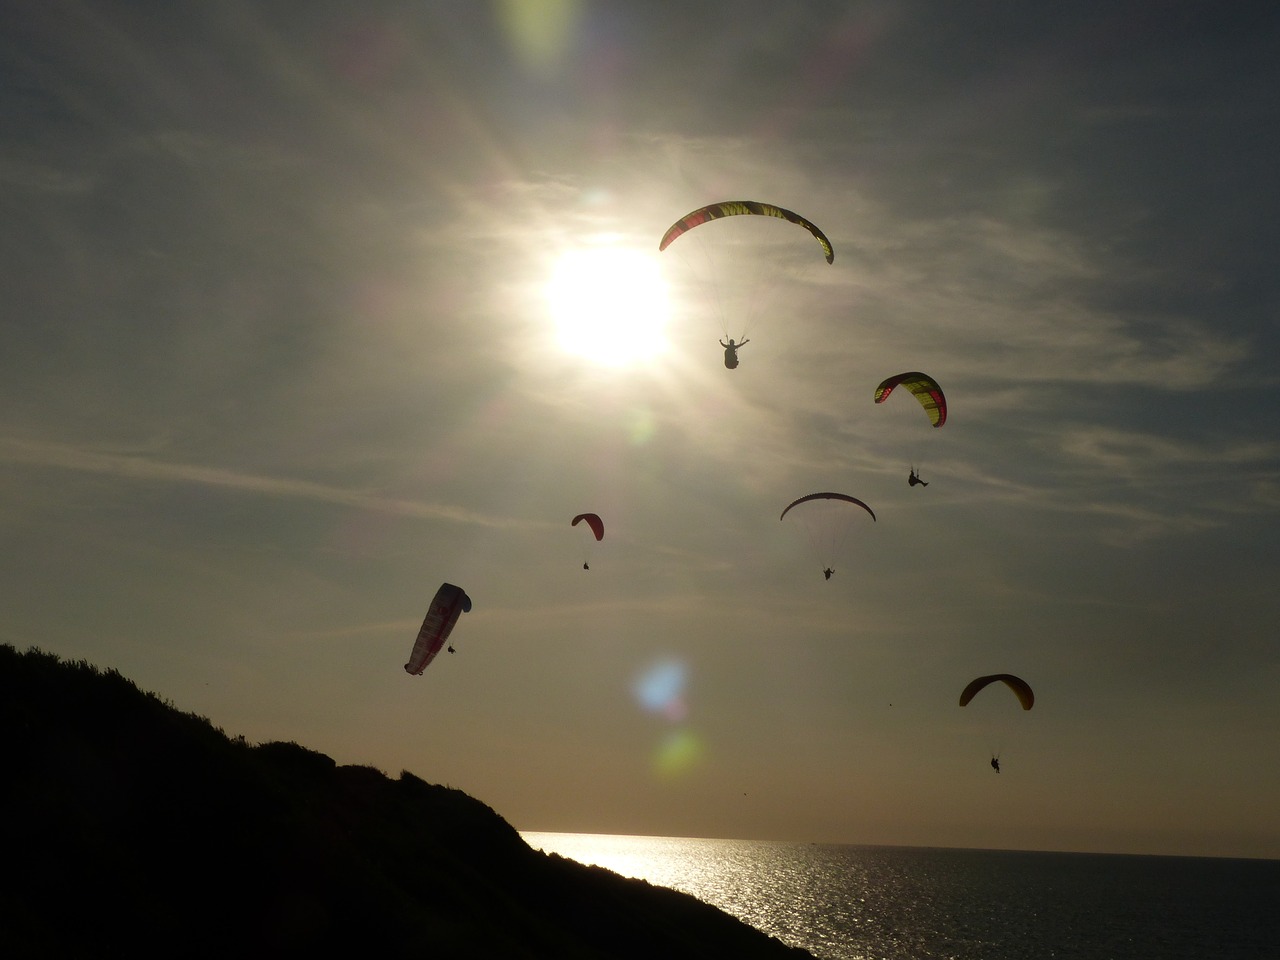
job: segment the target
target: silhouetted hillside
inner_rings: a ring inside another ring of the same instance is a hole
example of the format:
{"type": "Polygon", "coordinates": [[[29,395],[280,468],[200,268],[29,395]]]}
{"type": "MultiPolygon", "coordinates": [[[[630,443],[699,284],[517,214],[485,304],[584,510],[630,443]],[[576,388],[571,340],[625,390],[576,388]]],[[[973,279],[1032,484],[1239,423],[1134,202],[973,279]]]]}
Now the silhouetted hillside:
{"type": "Polygon", "coordinates": [[[230,739],[203,718],[179,712],[115,672],[0,645],[0,732],[4,750],[0,814],[4,877],[0,935],[7,956],[224,955],[317,949],[418,956],[537,957],[805,957],[807,952],[792,949],[689,896],[534,850],[490,808],[459,791],[427,783],[405,771],[396,781],[367,766],[336,766],[331,758],[291,743],[250,744],[230,739]]]}

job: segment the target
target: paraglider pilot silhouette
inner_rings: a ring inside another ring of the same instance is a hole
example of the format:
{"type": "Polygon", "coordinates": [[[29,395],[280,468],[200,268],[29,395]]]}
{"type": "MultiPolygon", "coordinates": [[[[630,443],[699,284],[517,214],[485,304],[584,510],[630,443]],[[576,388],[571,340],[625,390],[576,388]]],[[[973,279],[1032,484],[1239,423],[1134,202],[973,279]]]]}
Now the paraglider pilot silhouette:
{"type": "Polygon", "coordinates": [[[751,341],[745,338],[739,343],[735,343],[734,339],[730,338],[727,345],[723,340],[719,341],[720,345],[725,348],[724,359],[724,364],[727,369],[735,369],[738,365],[737,349],[751,341]]]}
{"type": "MultiPolygon", "coordinates": [[[[980,690],[997,681],[1002,682],[1013,692],[1024,710],[1031,710],[1034,704],[1035,697],[1031,687],[1022,679],[1010,674],[994,674],[976,678],[966,685],[960,696],[959,705],[964,708],[980,690]]],[[[989,764],[996,772],[1000,774],[999,755],[994,753],[989,764]]]]}
{"type": "Polygon", "coordinates": [[[928,482],[921,480],[916,469],[913,466],[910,471],[908,481],[909,485],[913,487],[917,485],[927,486],[928,482]]]}
{"type": "MultiPolygon", "coordinates": [[[[572,526],[576,526],[581,522],[585,522],[591,530],[596,542],[601,541],[604,535],[604,529],[603,522],[597,514],[593,513],[584,513],[574,517],[571,523],[572,526]]],[[[582,567],[583,570],[590,570],[589,562],[584,560],[582,567]]]]}

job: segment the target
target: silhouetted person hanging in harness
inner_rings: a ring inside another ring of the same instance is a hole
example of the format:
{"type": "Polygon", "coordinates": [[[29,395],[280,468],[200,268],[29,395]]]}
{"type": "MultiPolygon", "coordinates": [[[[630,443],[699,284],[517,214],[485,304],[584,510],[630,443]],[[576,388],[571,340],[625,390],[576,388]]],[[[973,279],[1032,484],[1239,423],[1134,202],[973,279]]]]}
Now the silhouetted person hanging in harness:
{"type": "Polygon", "coordinates": [[[928,482],[921,480],[918,475],[916,469],[912,466],[908,479],[909,485],[913,487],[917,485],[927,486],[928,482]]]}
{"type": "Polygon", "coordinates": [[[832,568],[828,567],[823,569],[824,578],[829,581],[834,571],[832,568]]]}
{"type": "Polygon", "coordinates": [[[734,338],[730,338],[726,345],[723,340],[719,341],[720,345],[725,348],[724,361],[725,367],[729,369],[735,369],[738,365],[737,349],[749,342],[749,339],[745,339],[739,343],[735,344],[734,338]]]}
{"type": "Polygon", "coordinates": [[[998,773],[1000,772],[999,760],[998,757],[993,756],[990,762],[993,769],[998,773]]]}

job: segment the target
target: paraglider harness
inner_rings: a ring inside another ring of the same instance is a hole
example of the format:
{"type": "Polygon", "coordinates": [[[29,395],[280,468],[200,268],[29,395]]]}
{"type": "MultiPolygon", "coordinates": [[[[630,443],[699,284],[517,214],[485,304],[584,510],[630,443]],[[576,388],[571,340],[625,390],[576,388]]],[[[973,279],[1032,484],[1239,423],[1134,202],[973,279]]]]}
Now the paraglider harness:
{"type": "Polygon", "coordinates": [[[732,337],[727,345],[723,340],[719,341],[720,345],[725,348],[724,364],[727,369],[735,369],[738,365],[737,349],[749,342],[747,338],[736,345],[732,337]]]}

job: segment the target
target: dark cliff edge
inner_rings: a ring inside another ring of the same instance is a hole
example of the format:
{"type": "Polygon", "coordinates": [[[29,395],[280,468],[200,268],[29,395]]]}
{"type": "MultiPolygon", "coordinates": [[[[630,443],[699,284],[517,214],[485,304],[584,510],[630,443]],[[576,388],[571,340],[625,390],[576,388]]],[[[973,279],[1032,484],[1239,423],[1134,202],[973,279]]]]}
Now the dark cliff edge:
{"type": "Polygon", "coordinates": [[[407,771],[394,780],[368,766],[337,766],[330,757],[289,742],[250,745],[138,688],[118,672],[0,645],[0,871],[0,935],[9,956],[204,955],[317,948],[406,955],[586,958],[621,957],[809,957],[690,896],[534,850],[495,811],[460,791],[428,783],[407,771]]]}

